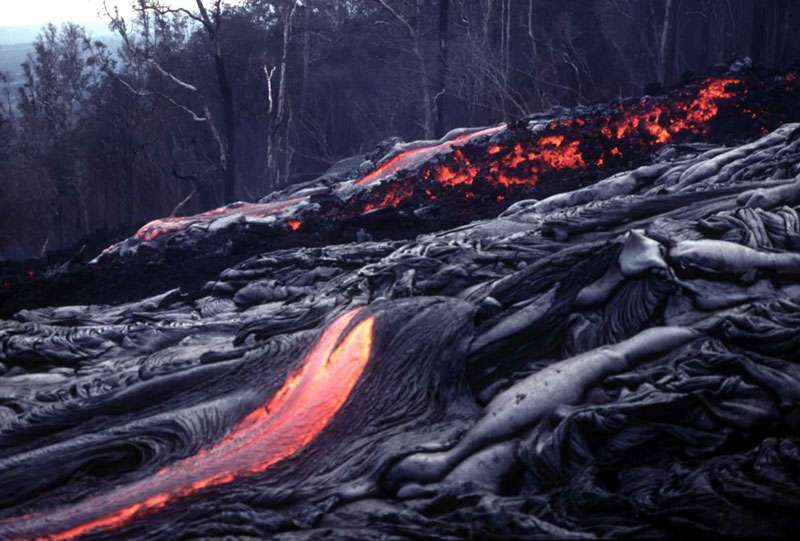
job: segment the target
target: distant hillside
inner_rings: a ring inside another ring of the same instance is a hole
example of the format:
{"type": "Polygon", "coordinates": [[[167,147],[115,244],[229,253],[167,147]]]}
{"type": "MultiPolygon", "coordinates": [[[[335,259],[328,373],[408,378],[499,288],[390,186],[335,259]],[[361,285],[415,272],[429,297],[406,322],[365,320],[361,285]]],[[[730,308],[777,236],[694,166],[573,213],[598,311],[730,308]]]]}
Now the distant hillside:
{"type": "MultiPolygon", "coordinates": [[[[0,27],[0,71],[8,75],[10,80],[8,86],[14,89],[22,83],[23,73],[21,65],[26,59],[27,55],[33,51],[32,42],[40,30],[27,28],[21,29],[6,27],[0,27]],[[14,43],[7,43],[9,36],[22,36],[29,37],[30,41],[14,43]]],[[[107,34],[102,35],[94,31],[94,38],[104,42],[114,49],[118,46],[120,39],[116,36],[107,34]]],[[[0,96],[5,96],[4,85],[0,84],[0,96]]],[[[13,91],[11,96],[16,97],[17,91],[13,91]]],[[[91,27],[87,29],[91,32],[91,27]]]]}
{"type": "MultiPolygon", "coordinates": [[[[41,32],[43,25],[30,25],[26,26],[0,26],[0,71],[6,73],[16,82],[21,81],[22,71],[20,65],[25,59],[27,54],[31,52],[31,44],[41,32]]],[[[109,31],[105,23],[91,22],[89,23],[79,23],[95,38],[115,45],[118,41],[113,35],[109,35],[109,31]]]]}
{"type": "Polygon", "coordinates": [[[0,72],[4,73],[9,77],[9,81],[8,85],[0,83],[0,97],[5,98],[6,86],[12,90],[11,95],[15,101],[17,94],[15,88],[22,83],[23,71],[20,64],[26,59],[27,54],[32,51],[32,45],[29,43],[19,43],[17,44],[10,44],[0,45],[0,72]]]}
{"type": "Polygon", "coordinates": [[[25,59],[27,54],[32,51],[32,47],[31,43],[19,43],[17,44],[10,44],[0,45],[0,70],[8,75],[12,81],[20,82],[22,77],[22,69],[20,65],[25,59]]]}
{"type": "MultiPolygon", "coordinates": [[[[43,25],[24,25],[22,26],[0,26],[0,46],[10,45],[33,42],[41,31],[43,25]]],[[[95,21],[83,22],[78,21],[76,22],[94,36],[105,36],[109,31],[106,22],[95,21]]]]}

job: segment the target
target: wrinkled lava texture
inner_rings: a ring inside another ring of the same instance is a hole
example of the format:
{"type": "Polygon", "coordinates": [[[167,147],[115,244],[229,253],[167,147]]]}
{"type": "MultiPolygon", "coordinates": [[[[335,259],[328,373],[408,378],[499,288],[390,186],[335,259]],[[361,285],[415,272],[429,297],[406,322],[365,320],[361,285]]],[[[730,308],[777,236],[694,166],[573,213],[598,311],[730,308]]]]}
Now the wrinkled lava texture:
{"type": "Polygon", "coordinates": [[[440,141],[400,145],[341,163],[318,181],[270,195],[259,203],[241,203],[194,216],[156,220],[86,264],[75,260],[6,281],[5,319],[0,320],[0,539],[417,539],[687,536],[790,536],[800,507],[800,123],[800,84],[793,73],[770,76],[741,70],[702,79],[664,95],[537,115],[506,125],[453,132],[440,141]],[[81,294],[83,304],[64,304],[81,294]]]}

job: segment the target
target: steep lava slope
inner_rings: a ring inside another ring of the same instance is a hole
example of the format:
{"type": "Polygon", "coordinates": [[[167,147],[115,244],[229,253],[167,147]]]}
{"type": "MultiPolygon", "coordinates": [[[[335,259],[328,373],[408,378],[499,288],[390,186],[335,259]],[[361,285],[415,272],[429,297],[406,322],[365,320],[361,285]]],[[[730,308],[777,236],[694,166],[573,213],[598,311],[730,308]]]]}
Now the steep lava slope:
{"type": "MultiPolygon", "coordinates": [[[[519,200],[499,216],[411,240],[360,241],[328,246],[265,251],[222,272],[200,290],[176,289],[130,303],[55,307],[21,311],[0,325],[0,539],[390,539],[522,538],[695,535],[790,536],[800,509],[800,214],[800,124],[789,124],[741,145],[679,144],[662,147],[650,163],[547,198],[519,200]]],[[[465,145],[461,151],[439,148],[416,169],[440,179],[482,147],[465,145]]],[[[501,137],[509,128],[482,142],[489,154],[516,162],[517,150],[501,137]]],[[[390,178],[364,180],[360,186],[393,185],[406,177],[400,167],[390,178]]],[[[479,191],[495,162],[484,173],[453,188],[479,191]]],[[[578,143],[584,161],[603,160],[578,143]]],[[[522,162],[497,171],[513,179],[522,162]]],[[[538,186],[559,177],[542,172],[538,186]]],[[[527,156],[527,168],[545,164],[527,156]]],[[[566,138],[553,148],[571,148],[566,138]]]]}

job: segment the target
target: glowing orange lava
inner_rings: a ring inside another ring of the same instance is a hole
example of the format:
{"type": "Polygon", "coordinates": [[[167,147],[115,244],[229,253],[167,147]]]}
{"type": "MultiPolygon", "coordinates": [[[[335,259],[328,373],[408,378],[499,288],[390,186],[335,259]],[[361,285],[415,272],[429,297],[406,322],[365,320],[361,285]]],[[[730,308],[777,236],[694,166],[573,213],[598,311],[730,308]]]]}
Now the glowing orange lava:
{"type": "MultiPolygon", "coordinates": [[[[586,168],[587,158],[596,167],[607,167],[609,159],[622,159],[622,151],[615,145],[610,151],[586,157],[581,145],[595,141],[599,137],[586,138],[586,132],[597,126],[595,134],[601,138],[614,141],[638,140],[652,149],[671,141],[675,135],[687,131],[702,133],[707,127],[708,122],[718,114],[718,102],[735,96],[731,86],[741,83],[740,79],[728,78],[706,79],[690,98],[686,92],[677,97],[644,98],[635,105],[627,108],[620,105],[617,113],[609,116],[588,116],[584,118],[567,118],[550,122],[545,133],[526,142],[522,141],[506,147],[495,143],[486,147],[482,156],[473,148],[469,155],[457,145],[472,138],[492,132],[498,128],[469,133],[442,144],[414,149],[399,154],[360,180],[356,184],[366,184],[405,169],[412,169],[435,155],[446,155],[443,159],[419,172],[422,179],[451,189],[459,186],[461,196],[465,199],[475,198],[475,191],[468,189],[478,177],[492,186],[507,188],[514,186],[535,187],[543,174],[586,168]]],[[[362,206],[362,210],[372,210],[389,206],[396,207],[414,193],[413,185],[406,179],[397,179],[393,185],[371,193],[368,202],[362,206]]]]}
{"type": "Polygon", "coordinates": [[[461,150],[456,150],[453,154],[453,160],[457,163],[462,164],[461,169],[451,169],[445,165],[440,165],[435,167],[435,180],[441,184],[448,186],[454,186],[460,184],[471,184],[473,180],[478,173],[478,167],[472,165],[468,159],[466,158],[461,150]]]}
{"type": "Polygon", "coordinates": [[[282,387],[265,406],[258,408],[245,417],[220,441],[212,447],[165,467],[155,475],[108,493],[88,498],[70,507],[58,509],[35,517],[19,518],[12,527],[14,537],[52,541],[65,541],[96,530],[111,530],[122,526],[141,516],[156,512],[172,502],[201,490],[261,472],[300,451],[315,439],[346,402],[359,379],[370,357],[374,317],[367,318],[355,325],[337,345],[342,334],[361,309],[353,309],[339,317],[330,324],[303,359],[297,370],[290,374],[282,387]]]}
{"type": "Polygon", "coordinates": [[[408,198],[413,194],[414,187],[408,183],[398,182],[384,184],[374,191],[373,201],[369,201],[364,204],[361,211],[366,212],[388,207],[395,207],[408,198]]]}
{"type": "Polygon", "coordinates": [[[302,224],[302,221],[295,219],[290,219],[286,221],[286,222],[290,229],[294,231],[298,230],[302,224]]]}
{"type": "Polygon", "coordinates": [[[399,153],[382,164],[374,170],[357,181],[356,185],[366,185],[391,175],[404,169],[413,169],[436,155],[450,152],[454,148],[465,144],[471,140],[478,137],[497,133],[505,129],[505,123],[495,127],[485,128],[461,134],[441,143],[413,148],[399,153]]]}
{"type": "MultiPolygon", "coordinates": [[[[458,148],[442,163],[435,165],[424,177],[445,186],[470,185],[479,176],[491,185],[504,187],[517,186],[534,187],[543,173],[586,168],[587,159],[581,148],[585,138],[574,132],[575,127],[590,129],[599,122],[599,135],[606,139],[621,140],[635,136],[645,141],[652,147],[668,143],[675,135],[688,130],[702,131],[707,123],[718,114],[718,102],[732,97],[736,94],[729,87],[742,82],[735,78],[706,79],[691,100],[684,96],[679,99],[662,98],[656,99],[645,98],[629,110],[621,106],[616,115],[605,117],[568,118],[550,122],[547,127],[550,132],[528,142],[518,142],[509,147],[494,144],[486,147],[486,157],[482,158],[474,153],[469,157],[458,148]]],[[[607,166],[608,157],[621,158],[623,153],[615,145],[608,153],[590,157],[596,167],[607,166]]],[[[464,192],[464,197],[474,196],[473,192],[464,192]]]]}
{"type": "Polygon", "coordinates": [[[688,130],[699,129],[718,114],[718,102],[736,96],[728,87],[741,83],[740,79],[730,78],[706,79],[694,99],[662,103],[654,99],[642,98],[639,111],[627,112],[623,110],[620,117],[607,120],[607,124],[601,129],[601,133],[608,138],[622,139],[629,134],[640,130],[649,135],[655,144],[665,144],[675,135],[688,130]]]}
{"type": "Polygon", "coordinates": [[[215,219],[237,214],[253,217],[264,217],[281,212],[306,199],[306,196],[297,196],[284,200],[265,203],[236,203],[195,215],[183,217],[169,217],[154,220],[146,224],[134,234],[134,238],[147,241],[151,241],[163,235],[183,230],[196,223],[208,223],[215,219]]]}

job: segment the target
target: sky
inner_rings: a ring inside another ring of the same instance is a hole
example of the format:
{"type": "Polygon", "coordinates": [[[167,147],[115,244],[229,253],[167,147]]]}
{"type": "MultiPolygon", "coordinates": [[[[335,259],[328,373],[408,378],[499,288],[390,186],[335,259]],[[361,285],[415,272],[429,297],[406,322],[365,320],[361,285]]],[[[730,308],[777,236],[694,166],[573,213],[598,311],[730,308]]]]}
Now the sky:
{"type": "MultiPolygon", "coordinates": [[[[50,22],[59,24],[70,21],[83,25],[95,36],[108,32],[106,19],[103,15],[103,0],[0,0],[0,44],[32,42],[42,26],[50,22]]],[[[124,15],[129,14],[131,0],[105,0],[110,8],[117,4],[124,15]]],[[[174,7],[196,7],[195,0],[169,0],[168,4],[174,7]]]]}
{"type": "Polygon", "coordinates": [[[98,11],[102,4],[102,0],[4,0],[3,4],[1,24],[5,27],[34,26],[44,24],[48,22],[61,23],[66,21],[87,22],[99,21],[98,11]]]}

